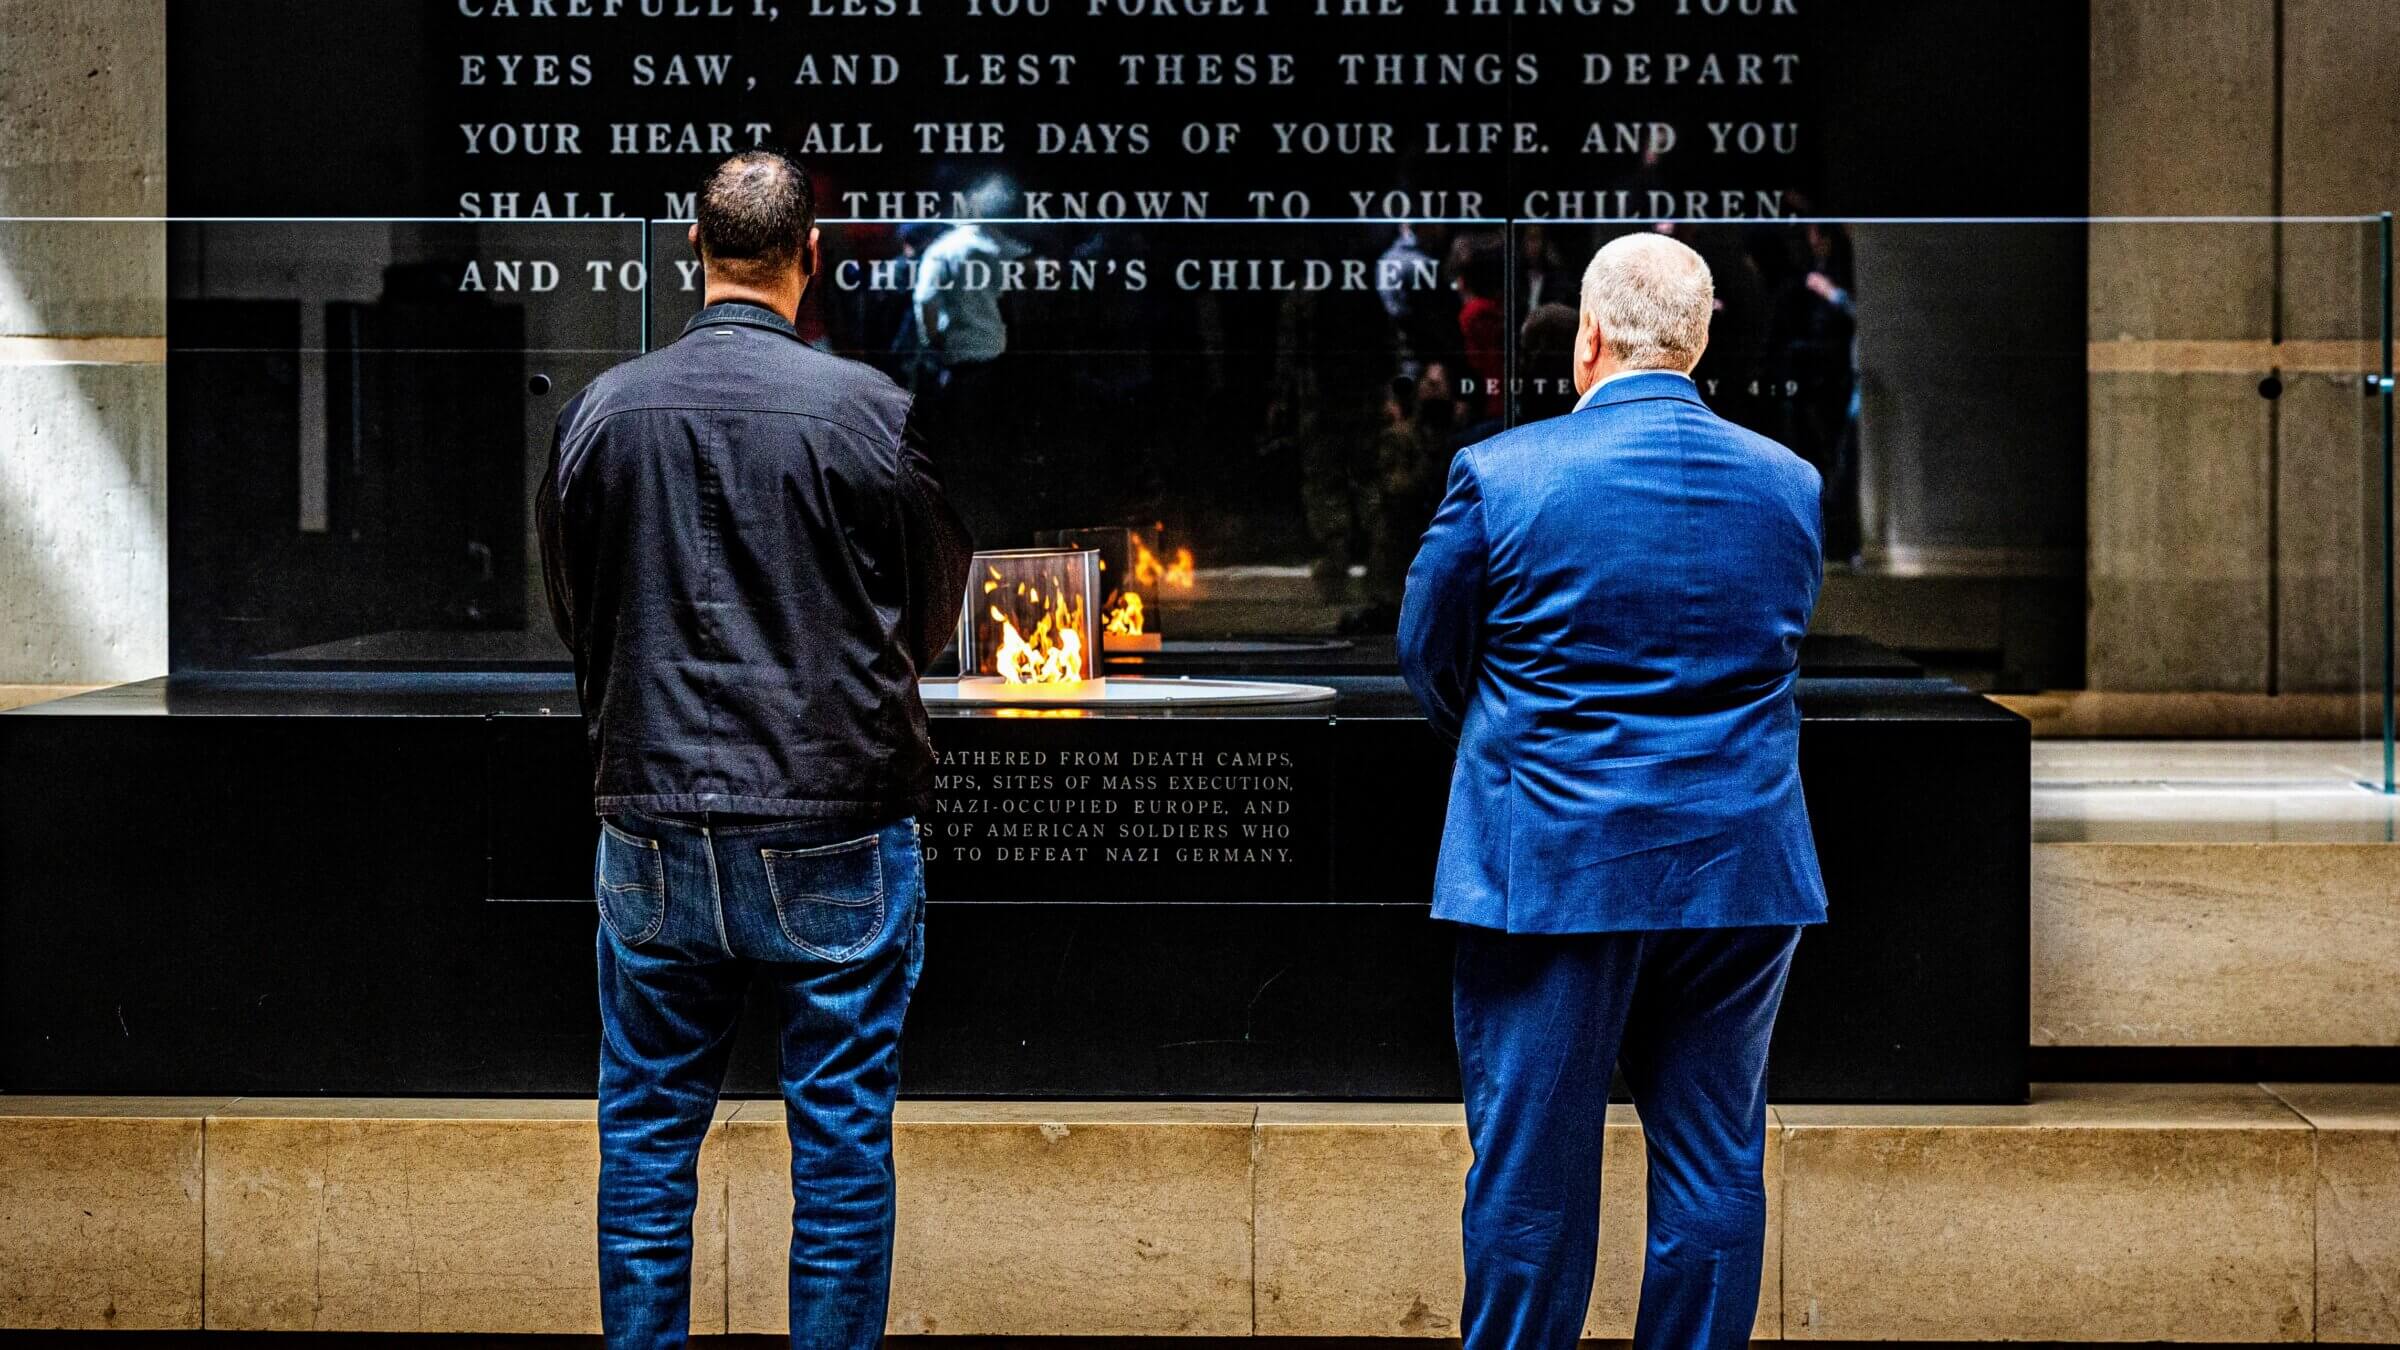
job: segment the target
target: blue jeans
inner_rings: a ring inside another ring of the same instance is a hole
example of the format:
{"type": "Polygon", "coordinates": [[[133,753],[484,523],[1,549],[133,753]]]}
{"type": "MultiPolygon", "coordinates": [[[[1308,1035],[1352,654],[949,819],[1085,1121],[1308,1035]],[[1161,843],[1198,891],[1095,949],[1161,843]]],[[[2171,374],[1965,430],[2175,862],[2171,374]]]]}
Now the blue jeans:
{"type": "Polygon", "coordinates": [[[913,817],[870,831],[806,821],[714,826],[628,814],[603,822],[593,885],[602,920],[597,943],[601,1016],[599,1254],[604,1329],[610,1347],[682,1346],[688,1332],[697,1157],[714,1112],[743,998],[756,966],[770,973],[779,996],[782,1087],[792,1151],[793,1221],[789,1283],[791,1344],[796,1347],[865,1347],[880,1344],[887,1305],[894,1197],[890,1133],[903,1018],[922,960],[922,860],[913,817]]]}
{"type": "Polygon", "coordinates": [[[1746,1350],[1759,1300],[1764,1229],[1765,1074],[1771,1033],[1800,928],[1780,926],[1566,935],[1514,935],[1472,927],[1459,928],[1453,1004],[1473,1159],[1463,1213],[1466,1289],[1461,1329],[1465,1350],[1573,1350],[1583,1324],[1595,1274],[1604,1123],[1613,1067],[1621,1068],[1639,1111],[1648,1155],[1648,1239],[1634,1350],[1746,1350]]]}

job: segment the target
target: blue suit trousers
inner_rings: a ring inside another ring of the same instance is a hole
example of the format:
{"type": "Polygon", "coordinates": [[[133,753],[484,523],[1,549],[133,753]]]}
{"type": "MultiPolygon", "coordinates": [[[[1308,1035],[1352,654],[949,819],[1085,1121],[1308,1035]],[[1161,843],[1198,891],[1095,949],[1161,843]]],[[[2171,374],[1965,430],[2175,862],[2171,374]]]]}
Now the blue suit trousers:
{"type": "Polygon", "coordinates": [[[1639,1350],[1734,1350],[1748,1342],[1759,1297],[1764,1229],[1765,1072],[1770,1039],[1799,927],[1778,926],[1519,936],[1473,926],[1458,929],[1453,1010],[1474,1160],[1463,1215],[1466,1292],[1461,1324],[1466,1350],[1567,1350],[1577,1342],[1590,1298],[1597,1253],[1603,1133],[1613,1067],[1621,1067],[1641,1117],[1648,1157],[1648,1238],[1634,1346],[1639,1350]]]}

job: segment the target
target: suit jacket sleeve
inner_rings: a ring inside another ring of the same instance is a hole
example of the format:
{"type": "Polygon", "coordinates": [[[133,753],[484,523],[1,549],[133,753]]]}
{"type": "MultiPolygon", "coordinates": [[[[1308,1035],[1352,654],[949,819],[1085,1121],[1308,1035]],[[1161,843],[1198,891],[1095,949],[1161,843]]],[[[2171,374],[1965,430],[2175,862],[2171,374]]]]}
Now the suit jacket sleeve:
{"type": "Polygon", "coordinates": [[[1400,670],[1436,730],[1456,741],[1476,677],[1482,635],[1488,555],[1482,498],[1470,451],[1461,451],[1452,461],[1446,492],[1407,576],[1398,636],[1400,670]]]}
{"type": "Polygon", "coordinates": [[[906,635],[916,667],[921,672],[942,650],[957,627],[973,549],[971,536],[936,478],[919,428],[913,417],[904,425],[899,450],[903,556],[908,570],[908,607],[906,635]]]}

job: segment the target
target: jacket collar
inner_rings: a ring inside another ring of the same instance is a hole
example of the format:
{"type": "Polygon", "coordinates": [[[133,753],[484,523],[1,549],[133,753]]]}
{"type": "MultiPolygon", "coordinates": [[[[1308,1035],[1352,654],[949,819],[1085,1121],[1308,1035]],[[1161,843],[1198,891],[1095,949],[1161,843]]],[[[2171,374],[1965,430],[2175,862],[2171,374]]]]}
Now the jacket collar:
{"type": "Polygon", "coordinates": [[[700,327],[721,324],[740,324],[772,330],[796,340],[800,337],[792,323],[773,311],[758,305],[741,301],[728,301],[705,307],[684,326],[682,334],[687,335],[700,327]]]}
{"type": "Polygon", "coordinates": [[[1610,380],[1592,393],[1589,400],[1576,410],[1582,411],[1640,400],[1664,398],[1679,399],[1705,407],[1695,383],[1687,376],[1671,371],[1647,371],[1610,380]]]}

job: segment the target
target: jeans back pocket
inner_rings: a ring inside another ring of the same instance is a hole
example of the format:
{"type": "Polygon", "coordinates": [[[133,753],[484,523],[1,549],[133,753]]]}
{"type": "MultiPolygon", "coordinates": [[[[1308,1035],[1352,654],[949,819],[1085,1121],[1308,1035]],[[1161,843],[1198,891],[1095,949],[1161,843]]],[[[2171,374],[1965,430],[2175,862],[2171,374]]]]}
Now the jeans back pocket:
{"type": "Polygon", "coordinates": [[[885,902],[879,834],[823,846],[790,850],[761,848],[760,853],[778,923],[785,938],[804,952],[827,961],[845,961],[868,949],[884,928],[885,902]]]}
{"type": "Polygon", "coordinates": [[[603,921],[620,941],[632,947],[656,938],[667,916],[663,857],[658,842],[629,834],[604,820],[595,863],[594,893],[603,921]]]}

